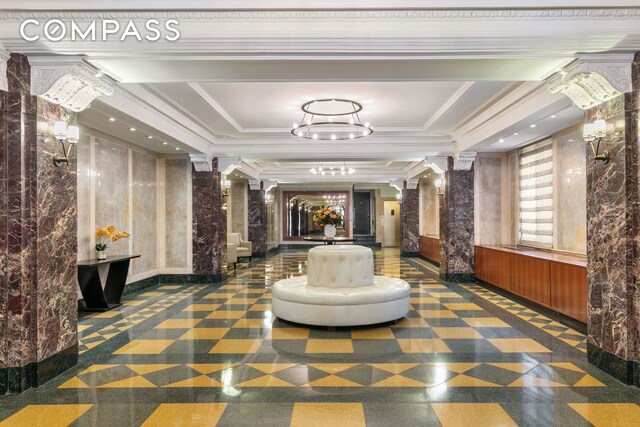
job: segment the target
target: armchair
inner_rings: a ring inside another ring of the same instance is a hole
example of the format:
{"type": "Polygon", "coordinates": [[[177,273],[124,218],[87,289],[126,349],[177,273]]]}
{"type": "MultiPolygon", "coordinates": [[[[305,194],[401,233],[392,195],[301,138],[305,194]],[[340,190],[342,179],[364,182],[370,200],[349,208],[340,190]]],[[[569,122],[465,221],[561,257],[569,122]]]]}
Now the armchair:
{"type": "Polygon", "coordinates": [[[250,262],[252,257],[252,242],[248,241],[243,241],[240,233],[227,233],[227,243],[236,245],[236,252],[238,258],[248,257],[250,262]]]}
{"type": "Polygon", "coordinates": [[[237,247],[235,244],[231,243],[227,243],[227,252],[226,259],[227,267],[228,269],[231,264],[233,264],[234,270],[235,270],[238,258],[237,257],[237,247]]]}

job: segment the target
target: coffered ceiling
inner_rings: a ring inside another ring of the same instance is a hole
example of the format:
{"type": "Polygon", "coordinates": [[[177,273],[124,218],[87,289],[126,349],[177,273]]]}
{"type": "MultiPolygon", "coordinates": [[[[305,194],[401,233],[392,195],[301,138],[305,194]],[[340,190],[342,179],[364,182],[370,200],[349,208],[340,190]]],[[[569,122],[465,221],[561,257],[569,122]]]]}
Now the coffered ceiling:
{"type": "Polygon", "coordinates": [[[461,151],[506,151],[547,136],[581,121],[584,114],[565,95],[549,93],[544,81],[583,54],[608,55],[637,52],[640,42],[640,5],[637,0],[520,0],[486,0],[479,9],[477,0],[324,0],[276,0],[268,2],[253,0],[183,0],[177,8],[174,0],[142,1],[97,0],[90,2],[33,0],[28,3],[4,0],[0,6],[0,48],[34,57],[78,57],[118,83],[114,95],[100,98],[79,116],[83,126],[164,154],[182,152],[243,159],[247,167],[246,177],[304,183],[315,178],[307,171],[319,162],[347,163],[358,170],[357,179],[381,182],[398,177],[411,178],[421,173],[420,164],[425,156],[451,155],[461,151]],[[75,22],[81,26],[97,19],[112,19],[144,25],[145,19],[178,19],[181,39],[173,42],[67,40],[27,42],[19,37],[20,22],[31,17],[75,22]],[[363,140],[320,144],[296,138],[289,133],[292,123],[301,120],[300,105],[312,98],[348,98],[363,103],[362,119],[371,123],[376,132],[363,140]]]}

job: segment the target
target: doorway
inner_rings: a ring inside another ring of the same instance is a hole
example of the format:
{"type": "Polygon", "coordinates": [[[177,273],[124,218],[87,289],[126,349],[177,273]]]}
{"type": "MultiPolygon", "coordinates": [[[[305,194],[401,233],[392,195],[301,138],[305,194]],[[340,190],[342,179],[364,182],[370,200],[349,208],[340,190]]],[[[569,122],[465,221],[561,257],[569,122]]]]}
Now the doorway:
{"type": "Polygon", "coordinates": [[[396,247],[400,246],[400,211],[399,213],[400,206],[397,201],[384,201],[384,219],[383,223],[384,229],[383,247],[396,247]]]}
{"type": "Polygon", "coordinates": [[[353,194],[354,200],[354,235],[367,236],[371,236],[371,192],[367,191],[354,192],[353,194]]]}

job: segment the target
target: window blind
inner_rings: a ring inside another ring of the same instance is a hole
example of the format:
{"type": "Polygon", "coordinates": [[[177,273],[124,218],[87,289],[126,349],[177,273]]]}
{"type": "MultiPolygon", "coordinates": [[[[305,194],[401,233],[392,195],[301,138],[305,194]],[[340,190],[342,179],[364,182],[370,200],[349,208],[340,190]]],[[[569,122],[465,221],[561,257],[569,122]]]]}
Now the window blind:
{"type": "Polygon", "coordinates": [[[520,243],[549,248],[553,247],[553,140],[546,140],[520,149],[519,196],[519,229],[520,243]]]}

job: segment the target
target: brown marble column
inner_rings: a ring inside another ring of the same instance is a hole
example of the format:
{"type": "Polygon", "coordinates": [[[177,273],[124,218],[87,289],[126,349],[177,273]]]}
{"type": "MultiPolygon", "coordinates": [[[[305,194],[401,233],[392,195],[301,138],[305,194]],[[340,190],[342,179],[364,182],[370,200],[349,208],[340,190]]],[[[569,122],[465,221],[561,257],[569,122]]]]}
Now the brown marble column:
{"type": "Polygon", "coordinates": [[[261,184],[261,189],[257,190],[248,189],[248,240],[252,242],[252,256],[257,257],[265,257],[266,253],[267,237],[267,208],[265,198],[265,194],[261,184]]]}
{"type": "Polygon", "coordinates": [[[217,283],[224,279],[226,272],[226,211],[222,209],[223,199],[217,158],[212,160],[212,171],[198,172],[192,168],[192,201],[193,223],[193,276],[187,279],[192,282],[217,283]]]}
{"type": "Polygon", "coordinates": [[[400,209],[400,227],[401,239],[400,243],[401,249],[401,256],[405,256],[410,257],[419,255],[419,188],[407,189],[405,184],[402,193],[402,203],[400,209]]]}
{"type": "Polygon", "coordinates": [[[592,150],[587,149],[587,252],[588,328],[588,355],[589,361],[622,381],[640,386],[640,290],[638,286],[640,279],[640,171],[639,158],[640,144],[638,132],[638,111],[640,103],[640,55],[636,55],[633,67],[633,92],[620,97],[587,111],[586,121],[591,122],[597,119],[605,119],[609,123],[624,123],[625,132],[617,142],[605,145],[604,149],[610,152],[610,163],[594,162],[592,150]]]}
{"type": "Polygon", "coordinates": [[[13,53],[7,65],[8,92],[0,91],[0,274],[0,392],[18,392],[43,383],[77,363],[77,183],[75,150],[71,152],[68,166],[55,167],[50,153],[59,151],[58,146],[52,142],[46,144],[37,140],[37,121],[69,120],[69,112],[58,106],[30,96],[30,68],[27,58],[13,53]]]}
{"type": "Polygon", "coordinates": [[[448,157],[448,169],[445,173],[444,195],[439,196],[440,246],[441,255],[440,268],[440,276],[443,280],[451,282],[467,282],[475,280],[474,271],[474,168],[467,170],[454,170],[453,157],[448,157]]]}

